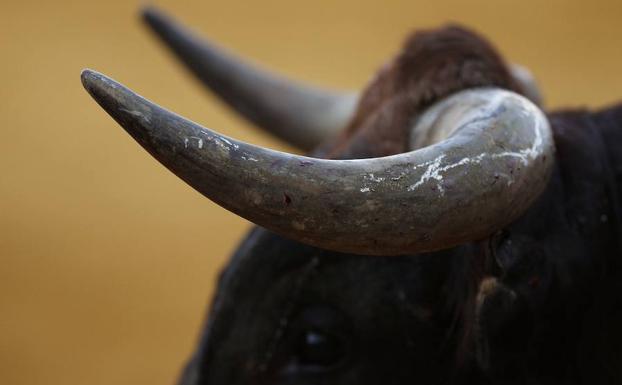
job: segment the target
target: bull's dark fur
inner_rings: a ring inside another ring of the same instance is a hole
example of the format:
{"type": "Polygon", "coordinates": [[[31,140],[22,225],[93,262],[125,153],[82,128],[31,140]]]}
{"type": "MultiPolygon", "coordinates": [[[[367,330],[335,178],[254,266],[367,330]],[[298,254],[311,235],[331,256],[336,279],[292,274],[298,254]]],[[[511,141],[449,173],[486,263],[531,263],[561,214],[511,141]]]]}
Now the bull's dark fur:
{"type": "MultiPolygon", "coordinates": [[[[522,218],[490,238],[443,251],[421,255],[382,258],[342,254],[299,244],[257,228],[245,240],[222,275],[203,339],[183,378],[183,384],[231,385],[245,384],[622,384],[622,273],[620,221],[622,189],[622,105],[597,112],[581,110],[550,113],[556,148],[556,166],[546,191],[522,218]],[[300,344],[301,338],[310,329],[335,337],[346,352],[334,365],[309,365],[300,344]]],[[[360,158],[386,155],[407,151],[408,129],[416,116],[433,102],[462,89],[479,86],[495,86],[521,92],[493,47],[475,34],[455,26],[435,31],[420,33],[409,39],[401,53],[378,74],[365,91],[355,117],[341,138],[316,152],[324,156],[336,158],[360,158]]]]}
{"type": "Polygon", "coordinates": [[[332,157],[341,158],[379,157],[408,151],[410,129],[417,116],[433,103],[457,91],[473,87],[494,86],[518,92],[522,91],[513,79],[505,63],[488,42],[463,28],[452,26],[440,30],[419,32],[408,38],[401,52],[378,73],[368,86],[361,98],[357,111],[342,136],[333,147],[328,155],[332,157]]]}

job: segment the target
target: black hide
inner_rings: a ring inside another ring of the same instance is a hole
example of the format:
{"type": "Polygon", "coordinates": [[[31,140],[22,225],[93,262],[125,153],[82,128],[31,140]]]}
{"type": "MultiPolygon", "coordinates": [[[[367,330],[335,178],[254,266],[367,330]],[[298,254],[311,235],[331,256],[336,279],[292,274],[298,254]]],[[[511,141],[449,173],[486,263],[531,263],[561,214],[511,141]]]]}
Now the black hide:
{"type": "Polygon", "coordinates": [[[556,168],[547,190],[522,219],[487,240],[436,253],[384,258],[341,254],[295,243],[256,227],[245,240],[222,275],[201,343],[181,382],[185,384],[220,385],[255,384],[363,385],[371,384],[622,384],[622,309],[621,294],[619,184],[622,172],[622,105],[597,113],[575,111],[550,114],[557,150],[556,168]]]}
{"type": "MultiPolygon", "coordinates": [[[[251,385],[274,384],[325,385],[500,384],[622,384],[622,310],[621,299],[620,210],[622,163],[622,105],[601,112],[573,111],[549,114],[557,150],[555,168],[546,191],[521,219],[489,238],[443,251],[421,255],[393,257],[374,257],[342,254],[299,244],[257,228],[243,242],[220,279],[217,294],[197,350],[181,381],[182,385],[251,385]]],[[[336,143],[326,145],[318,152],[330,157],[366,157],[387,155],[405,150],[413,118],[432,103],[454,92],[470,87],[493,86],[519,91],[501,58],[487,42],[464,29],[452,27],[411,37],[402,51],[372,80],[348,129],[336,143]]]]}

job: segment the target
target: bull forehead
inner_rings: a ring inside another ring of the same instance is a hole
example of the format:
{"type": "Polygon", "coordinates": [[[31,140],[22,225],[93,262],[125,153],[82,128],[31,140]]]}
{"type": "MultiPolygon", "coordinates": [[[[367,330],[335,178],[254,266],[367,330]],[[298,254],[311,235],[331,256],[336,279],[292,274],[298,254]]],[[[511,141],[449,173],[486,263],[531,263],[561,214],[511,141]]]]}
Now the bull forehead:
{"type": "MultiPolygon", "coordinates": [[[[439,286],[448,273],[448,266],[455,262],[455,257],[474,252],[468,247],[461,247],[434,253],[430,253],[413,256],[387,256],[381,257],[339,253],[317,248],[286,239],[261,228],[255,228],[248,235],[234,255],[219,279],[218,292],[231,298],[239,296],[238,300],[251,299],[257,295],[255,288],[268,288],[287,289],[289,297],[298,297],[311,291],[327,300],[340,298],[339,293],[346,295],[350,292],[356,292],[358,296],[364,296],[371,289],[388,293],[391,290],[418,291],[431,286],[439,286]],[[360,292],[361,288],[368,289],[360,292]]],[[[369,297],[376,297],[382,293],[376,292],[369,297]]]]}
{"type": "Polygon", "coordinates": [[[449,286],[462,285],[450,277],[463,273],[461,265],[472,251],[467,247],[426,255],[391,257],[374,257],[335,253],[290,241],[257,227],[246,238],[221,277],[218,289],[198,355],[206,372],[223,371],[241,368],[250,373],[266,370],[289,330],[294,328],[301,311],[308,308],[320,309],[318,317],[323,317],[322,309],[327,309],[329,326],[355,334],[361,343],[376,332],[380,340],[373,343],[417,347],[422,333],[443,329],[445,325],[440,314],[446,312],[452,297],[445,294],[453,291],[466,292],[449,286]]]}

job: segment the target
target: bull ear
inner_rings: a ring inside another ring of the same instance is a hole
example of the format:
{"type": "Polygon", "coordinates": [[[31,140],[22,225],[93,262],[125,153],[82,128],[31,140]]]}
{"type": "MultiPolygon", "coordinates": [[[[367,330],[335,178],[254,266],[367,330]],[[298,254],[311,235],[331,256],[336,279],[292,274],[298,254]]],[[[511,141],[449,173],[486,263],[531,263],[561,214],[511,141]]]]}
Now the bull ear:
{"type": "Polygon", "coordinates": [[[532,332],[531,321],[527,304],[519,294],[494,277],[487,277],[481,282],[476,303],[476,324],[475,341],[477,360],[480,368],[492,378],[500,380],[506,379],[514,381],[524,377],[525,356],[527,356],[528,344],[532,332]]]}

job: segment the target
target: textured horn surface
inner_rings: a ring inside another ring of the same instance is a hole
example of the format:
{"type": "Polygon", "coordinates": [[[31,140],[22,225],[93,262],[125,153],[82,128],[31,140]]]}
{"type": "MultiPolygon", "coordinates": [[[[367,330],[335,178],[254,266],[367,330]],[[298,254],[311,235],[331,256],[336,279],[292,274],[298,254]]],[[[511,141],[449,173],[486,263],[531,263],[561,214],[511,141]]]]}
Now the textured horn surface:
{"type": "Polygon", "coordinates": [[[143,12],[143,19],[157,35],[199,79],[236,111],[257,125],[289,143],[306,150],[310,150],[325,140],[336,135],[346,125],[354,110],[358,99],[357,94],[339,93],[301,84],[263,70],[242,60],[205,39],[201,39],[153,7],[148,7],[143,12]]]}
{"type": "Polygon", "coordinates": [[[82,75],[82,83],[96,101],[135,139],[160,162],[204,195],[223,207],[259,225],[300,242],[338,251],[375,255],[408,254],[445,248],[484,237],[513,221],[526,210],[545,188],[551,169],[554,149],[548,122],[540,110],[523,96],[497,89],[483,89],[460,92],[438,103],[422,115],[413,131],[415,135],[426,135],[425,147],[407,153],[380,158],[352,160],[325,160],[294,155],[253,146],[218,134],[159,107],[105,76],[86,69],[82,75]]]}

